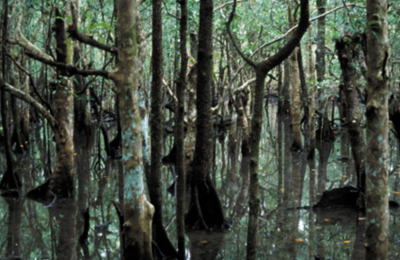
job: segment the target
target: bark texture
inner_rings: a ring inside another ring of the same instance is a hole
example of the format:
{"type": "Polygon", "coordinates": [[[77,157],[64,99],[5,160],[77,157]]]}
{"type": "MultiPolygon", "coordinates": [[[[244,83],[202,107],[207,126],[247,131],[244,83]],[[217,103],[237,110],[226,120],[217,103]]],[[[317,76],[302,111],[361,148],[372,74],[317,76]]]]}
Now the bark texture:
{"type": "Polygon", "coordinates": [[[295,48],[295,49],[290,57],[290,78],[292,91],[291,92],[291,100],[292,98],[291,107],[291,116],[293,133],[292,142],[292,150],[297,151],[302,149],[301,125],[301,108],[300,91],[298,71],[298,54],[299,48],[295,48]]]}
{"type": "Polygon", "coordinates": [[[196,131],[196,140],[191,180],[192,190],[190,208],[186,218],[186,225],[192,227],[196,226],[207,229],[216,227],[220,228],[225,222],[222,206],[214,186],[209,176],[212,166],[213,144],[212,140],[213,130],[211,107],[212,103],[211,93],[212,89],[211,85],[212,79],[212,50],[213,52],[212,37],[213,7],[213,0],[200,0],[200,25],[199,30],[197,90],[196,105],[197,112],[196,131]]]}
{"type": "MultiPolygon", "coordinates": [[[[325,52],[326,54],[325,45],[325,30],[326,18],[327,17],[323,16],[318,19],[317,36],[316,62],[317,81],[321,83],[324,79],[325,71],[325,52]]],[[[326,0],[317,0],[318,15],[320,15],[326,12],[326,0]]]]}
{"type": "Polygon", "coordinates": [[[365,235],[366,259],[387,259],[388,255],[388,228],[389,220],[388,197],[389,190],[388,183],[388,114],[389,83],[387,71],[389,50],[388,39],[388,31],[387,14],[388,0],[367,0],[367,23],[368,27],[367,40],[367,101],[366,105],[367,127],[367,141],[368,145],[366,167],[366,231],[365,235]]]}
{"type": "Polygon", "coordinates": [[[154,212],[154,207],[148,202],[144,193],[143,174],[142,145],[142,131],[147,131],[147,129],[142,129],[141,124],[142,119],[140,113],[138,84],[140,71],[140,59],[138,54],[137,29],[137,25],[139,21],[139,1],[121,0],[117,3],[118,15],[116,29],[118,36],[118,63],[116,72],[111,76],[116,84],[117,93],[120,102],[119,106],[122,141],[122,159],[124,175],[124,200],[123,204],[124,212],[123,235],[124,235],[123,248],[123,259],[152,259],[152,219],[154,212]]]}
{"type": "Polygon", "coordinates": [[[158,247],[165,256],[172,257],[176,257],[176,251],[170,241],[163,225],[161,180],[161,167],[162,149],[163,129],[162,96],[163,61],[162,42],[162,1],[158,0],[153,0],[152,25],[152,74],[151,97],[151,112],[150,116],[151,144],[151,172],[147,179],[150,198],[155,210],[153,220],[153,238],[158,247]]]}
{"type": "MultiPolygon", "coordinates": [[[[73,109],[72,80],[67,70],[60,68],[57,71],[57,77],[58,81],[53,99],[54,101],[54,118],[58,121],[52,120],[49,122],[53,129],[57,152],[56,163],[53,173],[48,181],[36,188],[28,192],[27,197],[41,201],[51,201],[55,198],[60,198],[71,197],[73,194],[73,177],[72,173],[74,168],[74,154],[73,133],[74,127],[72,115],[73,115],[73,109]]],[[[61,18],[62,14],[56,9],[56,19],[53,29],[55,33],[57,61],[58,63],[68,65],[72,63],[72,46],[71,39],[67,39],[64,20],[61,18]]]]}
{"type": "Polygon", "coordinates": [[[248,260],[252,259],[256,259],[257,247],[258,220],[260,209],[259,186],[258,176],[259,158],[259,150],[261,137],[263,109],[264,103],[264,84],[265,78],[270,70],[277,66],[291,54],[300,41],[307,29],[309,24],[309,4],[308,0],[302,0],[300,4],[301,11],[299,24],[291,39],[275,54],[269,58],[258,63],[256,63],[244,55],[234,40],[230,28],[230,24],[232,21],[236,6],[236,0],[233,5],[233,10],[229,18],[227,25],[227,31],[235,47],[243,59],[254,68],[256,75],[256,83],[253,91],[253,95],[252,99],[254,103],[252,114],[250,141],[250,182],[249,205],[250,207],[247,238],[247,253],[246,257],[248,260]]]}
{"type": "Polygon", "coordinates": [[[358,56],[359,49],[357,49],[360,39],[356,36],[352,38],[346,37],[337,40],[336,47],[342,71],[343,82],[344,86],[342,88],[346,98],[347,110],[346,112],[348,125],[348,131],[350,135],[350,140],[352,148],[352,153],[354,158],[358,183],[357,187],[361,189],[364,193],[365,189],[365,145],[362,131],[360,125],[362,117],[358,99],[358,93],[356,88],[358,84],[356,76],[356,69],[353,62],[353,58],[358,56]]]}
{"type": "Polygon", "coordinates": [[[188,17],[187,6],[187,0],[180,0],[181,9],[180,30],[180,43],[181,67],[177,86],[176,95],[178,100],[176,113],[175,133],[176,155],[177,190],[177,204],[176,208],[177,222],[178,252],[178,259],[183,260],[185,259],[185,225],[184,221],[186,190],[186,174],[185,169],[184,146],[184,94],[186,86],[186,80],[188,57],[186,48],[187,38],[188,17]]]}

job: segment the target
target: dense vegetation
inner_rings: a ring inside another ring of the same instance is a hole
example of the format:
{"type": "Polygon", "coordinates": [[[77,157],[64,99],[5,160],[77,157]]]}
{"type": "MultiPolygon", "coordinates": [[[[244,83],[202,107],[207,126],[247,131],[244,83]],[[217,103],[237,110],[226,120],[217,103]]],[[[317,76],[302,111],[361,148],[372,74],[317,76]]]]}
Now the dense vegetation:
{"type": "MultiPolygon", "coordinates": [[[[104,257],[88,243],[90,222],[107,223],[112,214],[119,222],[107,245],[117,250],[107,250],[107,258],[146,259],[167,257],[185,259],[186,246],[192,247],[195,240],[192,230],[227,230],[231,228],[240,229],[242,242],[247,238],[246,255],[248,259],[265,258],[268,253],[259,249],[259,243],[278,243],[286,240],[283,235],[258,237],[270,215],[276,214],[275,224],[282,230],[289,219],[292,225],[286,229],[289,240],[290,257],[296,257],[300,212],[284,213],[283,208],[307,204],[321,208],[350,206],[366,210],[365,257],[369,259],[387,258],[389,235],[388,197],[395,199],[398,186],[397,168],[400,108],[399,98],[400,4],[384,0],[352,1],[276,1],[272,0],[224,1],[201,0],[197,1],[80,0],[56,1],[4,0],[1,7],[1,129],[0,187],[4,199],[0,211],[8,213],[8,224],[2,232],[6,250],[0,254],[30,257],[52,253],[59,259],[72,259],[77,253],[81,257],[104,257]],[[21,224],[34,229],[37,222],[40,230],[51,229],[50,238],[38,231],[33,238],[21,233],[21,224]],[[337,181],[329,183],[338,174],[330,156],[345,164],[337,181]],[[345,197],[322,201],[338,191],[345,197]],[[43,217],[41,204],[50,209],[48,216],[43,217]],[[166,201],[177,206],[176,210],[164,207],[166,201]],[[29,245],[30,249],[18,247],[18,243],[29,245]],[[173,232],[168,231],[174,215],[173,232]],[[166,189],[174,196],[165,198],[166,189]],[[192,242],[186,243],[185,233],[192,242]]],[[[310,245],[308,257],[324,256],[324,250],[310,245]]],[[[316,239],[314,217],[310,211],[309,238],[316,239]]],[[[219,245],[216,250],[208,250],[210,258],[217,257],[219,245]]],[[[191,255],[202,254],[191,248],[191,255]]],[[[316,215],[316,224],[324,217],[316,215]]],[[[364,235],[357,234],[357,242],[364,235]]]]}

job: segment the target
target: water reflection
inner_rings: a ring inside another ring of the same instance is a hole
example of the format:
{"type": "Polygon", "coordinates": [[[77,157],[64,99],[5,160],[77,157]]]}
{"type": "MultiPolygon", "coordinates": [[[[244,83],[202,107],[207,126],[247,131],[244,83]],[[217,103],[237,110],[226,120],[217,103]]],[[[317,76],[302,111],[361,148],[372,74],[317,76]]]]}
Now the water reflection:
{"type": "MultiPolygon", "coordinates": [[[[282,133],[274,139],[267,136],[262,143],[262,155],[260,159],[261,209],[258,254],[258,259],[363,259],[365,253],[363,245],[364,213],[356,208],[307,209],[284,211],[288,207],[312,206],[316,204],[325,190],[336,188],[355,183],[354,174],[354,163],[347,144],[348,138],[344,130],[339,142],[321,142],[317,144],[315,160],[307,160],[307,152],[290,152],[290,133],[287,127],[281,127],[282,133]]],[[[33,143],[30,157],[26,156],[26,160],[19,160],[19,172],[23,185],[21,192],[4,192],[0,205],[2,220],[0,224],[0,258],[18,256],[24,259],[119,259],[121,255],[120,246],[120,220],[116,210],[123,197],[121,188],[123,184],[121,163],[117,160],[106,160],[96,135],[75,139],[76,187],[75,197],[56,201],[46,210],[44,205],[27,199],[19,195],[40,183],[48,176],[42,165],[47,154],[35,150],[33,143]]],[[[186,256],[191,259],[244,259],[246,250],[247,220],[248,206],[247,202],[248,180],[245,162],[250,158],[242,156],[240,147],[242,143],[240,128],[233,122],[228,133],[223,137],[219,138],[216,146],[215,173],[213,180],[223,203],[226,217],[232,221],[232,229],[228,232],[193,230],[187,233],[188,249],[186,256]]],[[[174,197],[165,190],[175,181],[168,168],[163,168],[162,176],[163,206],[163,221],[171,241],[176,245],[176,234],[174,197]]],[[[400,213],[391,208],[390,229],[390,259],[399,259],[400,241],[398,225],[400,213]]],[[[393,192],[390,199],[398,200],[398,174],[391,175],[393,192]]],[[[398,154],[393,154],[395,158],[400,158],[398,154]]]]}

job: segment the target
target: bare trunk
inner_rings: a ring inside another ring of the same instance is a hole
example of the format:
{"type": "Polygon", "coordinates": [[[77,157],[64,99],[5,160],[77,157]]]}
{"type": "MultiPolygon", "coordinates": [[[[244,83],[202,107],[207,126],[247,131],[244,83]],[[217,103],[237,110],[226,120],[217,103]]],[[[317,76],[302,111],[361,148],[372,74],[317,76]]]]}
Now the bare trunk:
{"type": "MultiPolygon", "coordinates": [[[[324,80],[325,70],[325,52],[326,54],[325,45],[325,21],[326,17],[322,15],[322,17],[318,19],[317,36],[317,40],[316,61],[317,82],[321,82],[324,80]]],[[[326,11],[326,0],[317,0],[317,4],[318,12],[319,15],[325,13],[326,11]]]]}
{"type": "Polygon", "coordinates": [[[249,209],[250,207],[247,236],[247,260],[256,259],[257,238],[258,228],[258,220],[260,209],[258,169],[259,149],[261,136],[264,95],[264,83],[266,75],[261,72],[262,71],[256,70],[256,84],[253,93],[254,106],[253,109],[253,117],[251,123],[250,146],[250,183],[249,190],[251,191],[249,194],[249,209]]]}
{"type": "Polygon", "coordinates": [[[117,92],[120,102],[119,106],[122,141],[122,159],[124,175],[124,201],[123,205],[124,213],[124,220],[123,227],[124,239],[123,243],[124,251],[123,259],[152,259],[152,219],[154,212],[154,208],[147,200],[144,192],[143,175],[142,144],[142,131],[147,131],[147,129],[142,130],[141,123],[142,119],[140,115],[138,81],[139,79],[140,67],[138,51],[139,51],[137,39],[138,35],[137,26],[139,22],[139,1],[120,0],[118,3],[118,16],[116,30],[119,36],[118,41],[118,50],[119,50],[117,70],[112,76],[116,84],[117,92]]]}
{"type": "Polygon", "coordinates": [[[336,45],[341,66],[344,85],[343,88],[343,92],[345,93],[348,112],[347,113],[348,131],[350,136],[350,140],[352,147],[352,152],[355,162],[358,183],[357,187],[361,189],[364,193],[365,189],[365,145],[362,131],[360,126],[362,118],[358,100],[358,94],[356,89],[357,85],[356,74],[356,69],[353,63],[353,58],[357,51],[355,46],[358,42],[358,36],[350,40],[345,38],[337,40],[336,45]]]}
{"type": "Polygon", "coordinates": [[[163,65],[162,38],[162,27],[161,0],[153,0],[152,25],[152,73],[151,96],[151,112],[150,116],[151,138],[151,172],[147,177],[147,181],[150,198],[155,210],[153,218],[153,238],[158,247],[165,256],[172,257],[176,257],[176,251],[170,241],[163,225],[162,203],[161,178],[161,165],[162,151],[160,148],[162,144],[163,134],[162,91],[163,65]]]}
{"type": "Polygon", "coordinates": [[[389,191],[388,182],[388,102],[389,95],[388,64],[389,59],[388,32],[387,13],[388,1],[384,0],[367,0],[367,23],[368,27],[367,40],[367,68],[368,66],[367,79],[368,83],[367,88],[366,116],[367,118],[367,143],[368,145],[366,167],[366,231],[365,235],[366,259],[387,259],[388,255],[389,214],[388,203],[388,195],[389,191]]]}
{"type": "Polygon", "coordinates": [[[211,83],[212,73],[212,50],[213,52],[212,37],[213,7],[213,0],[200,0],[200,25],[199,29],[198,62],[197,92],[196,103],[197,114],[196,129],[196,140],[194,157],[191,178],[192,192],[189,212],[186,217],[186,225],[192,227],[197,225],[201,228],[205,229],[219,227],[223,226],[225,219],[220,200],[215,188],[210,178],[212,164],[213,146],[212,137],[213,129],[211,109],[212,101],[211,95],[212,89],[211,83]]]}
{"type": "Polygon", "coordinates": [[[290,74],[291,90],[292,88],[291,95],[291,99],[292,99],[290,112],[291,112],[292,127],[293,131],[292,144],[292,150],[298,151],[302,149],[301,126],[301,108],[300,91],[298,71],[298,47],[293,52],[290,58],[290,74]]]}
{"type": "MultiPolygon", "coordinates": [[[[184,145],[184,103],[185,101],[184,94],[186,86],[186,77],[188,60],[187,49],[186,51],[188,18],[187,9],[187,0],[180,0],[181,9],[180,30],[180,45],[181,65],[176,93],[178,101],[175,112],[175,132],[176,154],[177,188],[177,204],[176,208],[177,222],[178,252],[178,260],[185,260],[185,224],[184,220],[186,192],[186,175],[185,168],[184,145]]],[[[161,5],[160,7],[160,15],[161,13],[161,5]]]]}

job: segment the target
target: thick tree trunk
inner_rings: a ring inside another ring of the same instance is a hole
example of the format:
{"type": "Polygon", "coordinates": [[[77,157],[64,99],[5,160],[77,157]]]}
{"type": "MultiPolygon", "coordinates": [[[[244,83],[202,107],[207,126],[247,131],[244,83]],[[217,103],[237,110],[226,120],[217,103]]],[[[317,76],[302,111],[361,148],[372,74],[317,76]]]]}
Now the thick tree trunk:
{"type": "Polygon", "coordinates": [[[367,40],[367,65],[368,69],[367,76],[367,99],[366,106],[367,128],[367,143],[368,145],[366,167],[366,231],[365,235],[366,259],[387,259],[388,255],[388,237],[389,231],[388,227],[389,221],[388,196],[389,191],[388,182],[388,111],[389,86],[388,73],[387,69],[389,58],[388,31],[387,14],[388,0],[367,0],[367,23],[368,27],[367,40]]]}
{"type": "Polygon", "coordinates": [[[124,239],[123,243],[124,251],[123,259],[152,259],[152,219],[154,212],[154,208],[147,200],[144,192],[143,175],[142,144],[142,131],[147,131],[147,129],[142,130],[141,123],[142,119],[139,112],[138,87],[140,64],[138,54],[137,29],[137,25],[139,21],[139,1],[121,0],[117,3],[118,15],[116,30],[119,36],[118,40],[119,60],[116,72],[111,76],[116,84],[117,94],[119,98],[120,119],[122,139],[122,159],[124,175],[124,200],[123,204],[124,212],[124,218],[123,229],[124,239]]]}
{"type": "Polygon", "coordinates": [[[213,47],[212,42],[213,1],[214,0],[201,0],[200,5],[200,18],[199,37],[198,60],[197,94],[196,101],[197,116],[196,127],[196,140],[194,157],[192,171],[192,192],[189,212],[186,218],[186,224],[192,227],[198,224],[200,228],[210,228],[221,227],[225,222],[222,206],[214,186],[209,177],[212,165],[213,145],[212,139],[213,129],[211,109],[212,99],[211,100],[212,56],[213,47]]]}

